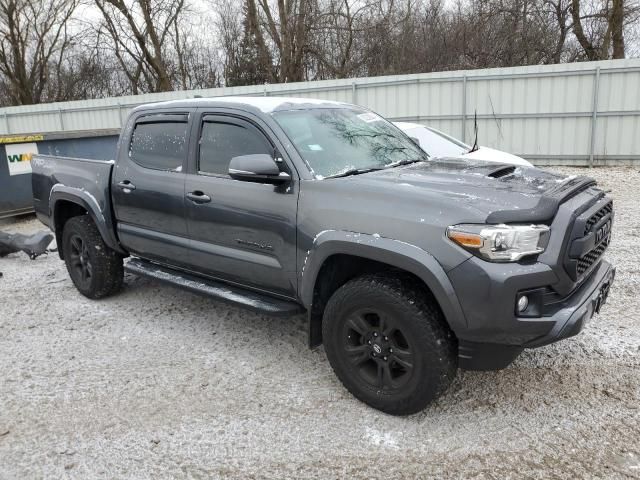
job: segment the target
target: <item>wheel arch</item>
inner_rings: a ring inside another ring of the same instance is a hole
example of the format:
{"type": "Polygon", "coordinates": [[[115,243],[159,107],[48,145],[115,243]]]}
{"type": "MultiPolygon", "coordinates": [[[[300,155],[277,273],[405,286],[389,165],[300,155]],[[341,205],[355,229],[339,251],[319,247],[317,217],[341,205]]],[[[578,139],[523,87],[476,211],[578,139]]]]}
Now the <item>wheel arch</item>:
{"type": "Polygon", "coordinates": [[[100,207],[95,198],[83,190],[61,185],[57,185],[52,189],[49,203],[51,210],[51,224],[54,230],[60,258],[65,259],[62,247],[62,235],[65,223],[71,218],[82,215],[88,215],[94,223],[107,246],[121,254],[125,253],[119,245],[112,228],[105,219],[100,207]]]}
{"type": "Polygon", "coordinates": [[[332,293],[343,284],[355,276],[376,271],[390,270],[398,273],[405,272],[416,278],[431,293],[438,304],[450,328],[456,333],[466,328],[466,322],[462,309],[452,285],[445,271],[436,259],[426,251],[414,245],[388,238],[371,235],[340,231],[325,231],[315,238],[311,249],[305,258],[299,288],[301,301],[309,313],[309,344],[312,348],[322,344],[322,316],[326,302],[332,293]],[[327,271],[336,259],[344,260],[360,265],[362,270],[342,264],[337,278],[330,278],[328,291],[322,291],[322,285],[327,279],[327,271]]]}

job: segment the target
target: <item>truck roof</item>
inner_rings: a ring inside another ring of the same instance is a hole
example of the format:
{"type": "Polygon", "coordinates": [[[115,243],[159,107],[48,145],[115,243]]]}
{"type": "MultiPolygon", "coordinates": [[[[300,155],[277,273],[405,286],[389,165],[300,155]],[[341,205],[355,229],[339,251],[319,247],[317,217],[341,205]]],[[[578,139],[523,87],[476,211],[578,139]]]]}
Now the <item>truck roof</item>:
{"type": "Polygon", "coordinates": [[[291,97],[275,97],[259,96],[255,97],[247,96],[220,96],[222,97],[197,98],[167,101],[163,102],[146,104],[135,108],[134,111],[160,108],[175,107],[221,107],[230,105],[257,109],[264,113],[271,113],[276,111],[291,110],[297,110],[313,108],[348,108],[353,106],[347,103],[325,100],[307,98],[291,97]]]}

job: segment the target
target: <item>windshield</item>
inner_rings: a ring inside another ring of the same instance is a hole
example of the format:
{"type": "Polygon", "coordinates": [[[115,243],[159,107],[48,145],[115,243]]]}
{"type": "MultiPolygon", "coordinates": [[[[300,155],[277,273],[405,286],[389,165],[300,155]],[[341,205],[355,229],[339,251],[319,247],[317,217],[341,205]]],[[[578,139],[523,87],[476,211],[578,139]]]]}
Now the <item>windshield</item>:
{"type": "Polygon", "coordinates": [[[443,133],[428,127],[417,127],[406,130],[407,135],[418,140],[422,149],[433,157],[456,157],[468,153],[471,147],[450,137],[443,133]]]}
{"type": "Polygon", "coordinates": [[[428,156],[414,143],[396,127],[376,114],[356,108],[319,108],[314,109],[282,111],[272,113],[275,119],[285,132],[316,177],[321,178],[344,174],[351,171],[377,169],[412,161],[427,160],[428,156]]]}

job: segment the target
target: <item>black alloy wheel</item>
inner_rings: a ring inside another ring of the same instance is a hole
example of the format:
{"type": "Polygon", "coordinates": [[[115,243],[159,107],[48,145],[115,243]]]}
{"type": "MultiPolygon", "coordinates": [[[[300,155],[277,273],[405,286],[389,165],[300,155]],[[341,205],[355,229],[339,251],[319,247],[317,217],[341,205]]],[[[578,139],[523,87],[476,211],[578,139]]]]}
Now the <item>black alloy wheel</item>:
{"type": "Polygon", "coordinates": [[[432,294],[413,278],[395,272],[366,275],[352,279],[336,290],[328,301],[324,311],[322,329],[324,348],[332,368],[342,383],[355,397],[375,408],[394,415],[406,415],[420,411],[445,391],[455,376],[457,368],[457,341],[432,294]]]}
{"type": "Polygon", "coordinates": [[[62,234],[62,251],[68,272],[74,284],[80,293],[91,299],[102,298],[114,294],[122,287],[124,274],[122,256],[107,246],[95,224],[87,214],[71,218],[65,223],[62,234]]]}
{"type": "Polygon", "coordinates": [[[414,369],[414,353],[406,335],[387,313],[374,309],[361,309],[352,313],[344,324],[343,340],[343,353],[354,370],[362,380],[374,387],[384,390],[392,390],[400,388],[410,379],[414,369]]]}
{"type": "Polygon", "coordinates": [[[70,236],[69,260],[70,274],[73,278],[75,282],[85,289],[90,285],[93,273],[93,268],[89,254],[87,244],[77,233],[70,236]]]}

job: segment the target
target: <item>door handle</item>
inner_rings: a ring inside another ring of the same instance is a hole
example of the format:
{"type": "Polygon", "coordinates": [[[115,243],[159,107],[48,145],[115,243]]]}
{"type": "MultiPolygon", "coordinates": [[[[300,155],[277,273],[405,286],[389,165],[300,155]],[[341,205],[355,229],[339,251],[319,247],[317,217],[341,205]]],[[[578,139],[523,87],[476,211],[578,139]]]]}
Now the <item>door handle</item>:
{"type": "Polygon", "coordinates": [[[136,188],[134,184],[132,184],[129,180],[125,180],[118,183],[117,186],[123,189],[124,190],[135,190],[136,188]]]}
{"type": "Polygon", "coordinates": [[[205,194],[201,191],[194,191],[186,194],[186,197],[191,201],[198,204],[207,203],[211,201],[211,197],[205,194]]]}

